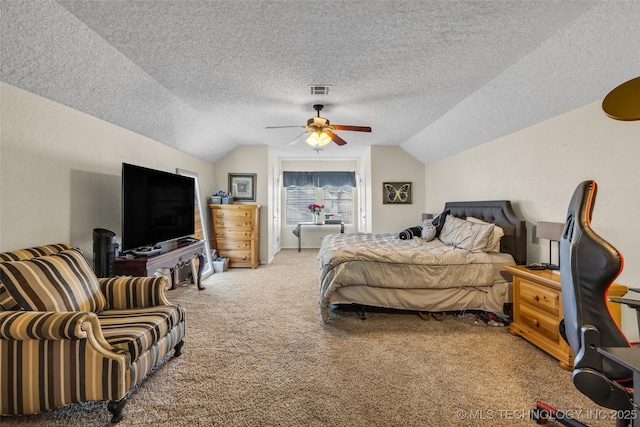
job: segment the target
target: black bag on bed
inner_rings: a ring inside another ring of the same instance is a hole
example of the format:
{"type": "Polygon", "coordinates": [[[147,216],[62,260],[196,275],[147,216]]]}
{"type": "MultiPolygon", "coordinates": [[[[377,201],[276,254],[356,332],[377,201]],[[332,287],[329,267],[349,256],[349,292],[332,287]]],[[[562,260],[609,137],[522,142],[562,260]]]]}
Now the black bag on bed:
{"type": "Polygon", "coordinates": [[[403,240],[409,240],[416,236],[421,237],[422,230],[422,226],[414,226],[416,227],[411,227],[404,230],[399,233],[399,238],[403,240]]]}

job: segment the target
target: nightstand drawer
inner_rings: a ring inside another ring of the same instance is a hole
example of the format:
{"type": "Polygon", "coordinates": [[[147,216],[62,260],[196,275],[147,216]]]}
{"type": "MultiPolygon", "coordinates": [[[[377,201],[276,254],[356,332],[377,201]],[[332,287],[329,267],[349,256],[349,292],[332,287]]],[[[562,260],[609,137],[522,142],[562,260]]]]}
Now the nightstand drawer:
{"type": "Polygon", "coordinates": [[[520,279],[520,299],[526,303],[546,311],[554,316],[558,316],[560,309],[560,292],[553,289],[542,287],[541,285],[530,282],[525,279],[520,279]]]}
{"type": "Polygon", "coordinates": [[[520,305],[520,323],[527,326],[557,343],[559,336],[559,320],[548,317],[541,312],[530,308],[526,305],[520,305]]]}

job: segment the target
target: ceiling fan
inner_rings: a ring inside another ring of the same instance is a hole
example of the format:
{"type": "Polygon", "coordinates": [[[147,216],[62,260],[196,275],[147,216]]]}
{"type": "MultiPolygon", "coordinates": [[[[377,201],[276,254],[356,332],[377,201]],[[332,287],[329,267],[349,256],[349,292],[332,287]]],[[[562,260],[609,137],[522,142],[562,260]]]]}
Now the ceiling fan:
{"type": "Polygon", "coordinates": [[[311,134],[305,141],[314,148],[322,147],[332,141],[341,146],[346,144],[346,141],[332,131],[344,131],[371,132],[372,127],[330,124],[329,120],[320,116],[320,111],[325,107],[321,104],[316,104],[312,106],[316,110],[317,115],[309,119],[306,126],[281,126],[267,127],[267,129],[286,128],[307,128],[307,130],[290,142],[289,145],[296,144],[299,140],[300,136],[304,134],[311,134]]]}

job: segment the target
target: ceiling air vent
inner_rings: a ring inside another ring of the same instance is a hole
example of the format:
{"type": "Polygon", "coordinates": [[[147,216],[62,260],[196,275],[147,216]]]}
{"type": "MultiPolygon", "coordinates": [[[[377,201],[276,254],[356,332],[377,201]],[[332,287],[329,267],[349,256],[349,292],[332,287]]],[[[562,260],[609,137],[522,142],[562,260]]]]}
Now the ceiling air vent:
{"type": "Polygon", "coordinates": [[[328,95],[331,89],[331,86],[321,85],[312,85],[314,86],[310,86],[310,93],[313,95],[328,95]]]}

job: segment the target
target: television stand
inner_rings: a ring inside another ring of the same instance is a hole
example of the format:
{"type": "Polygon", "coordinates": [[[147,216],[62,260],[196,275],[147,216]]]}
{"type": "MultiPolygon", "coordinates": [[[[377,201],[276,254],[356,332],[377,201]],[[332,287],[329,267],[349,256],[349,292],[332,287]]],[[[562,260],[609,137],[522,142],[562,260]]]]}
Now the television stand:
{"type": "Polygon", "coordinates": [[[163,251],[160,247],[149,246],[147,247],[138,248],[128,251],[135,255],[140,256],[151,256],[159,254],[163,251]]]}
{"type": "Polygon", "coordinates": [[[201,281],[201,274],[204,266],[205,258],[205,241],[196,240],[198,241],[178,243],[175,247],[155,255],[133,258],[117,257],[115,260],[115,271],[116,275],[125,275],[137,277],[148,277],[152,276],[160,269],[171,269],[171,289],[175,289],[178,281],[178,267],[182,264],[194,262],[194,258],[198,258],[199,262],[197,272],[197,277],[193,278],[199,290],[204,290],[201,281]]]}

